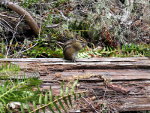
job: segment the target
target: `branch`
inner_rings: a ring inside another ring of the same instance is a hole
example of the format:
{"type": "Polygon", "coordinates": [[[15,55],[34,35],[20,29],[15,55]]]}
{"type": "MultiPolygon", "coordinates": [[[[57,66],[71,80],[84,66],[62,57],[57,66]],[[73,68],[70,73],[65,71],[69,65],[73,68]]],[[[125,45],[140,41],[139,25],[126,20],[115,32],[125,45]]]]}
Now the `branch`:
{"type": "Polygon", "coordinates": [[[24,17],[26,21],[30,27],[34,32],[34,33],[38,35],[40,32],[40,28],[39,28],[37,23],[32,17],[30,14],[31,13],[29,13],[24,9],[18,5],[11,2],[6,1],[2,0],[1,2],[0,0],[0,4],[1,4],[5,6],[6,6],[20,15],[24,16],[24,17]]]}

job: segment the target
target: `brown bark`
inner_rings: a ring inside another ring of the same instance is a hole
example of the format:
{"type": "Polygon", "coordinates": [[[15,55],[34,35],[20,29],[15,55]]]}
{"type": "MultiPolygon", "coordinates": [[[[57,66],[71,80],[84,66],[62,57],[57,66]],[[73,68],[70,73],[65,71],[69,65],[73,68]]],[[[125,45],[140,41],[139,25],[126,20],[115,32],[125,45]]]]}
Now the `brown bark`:
{"type": "MultiPolygon", "coordinates": [[[[24,16],[25,19],[28,24],[35,34],[38,35],[40,33],[40,29],[37,23],[30,14],[31,13],[29,13],[24,9],[18,5],[12,2],[5,2],[5,4],[6,6],[20,15],[24,16]]],[[[1,2],[0,2],[1,5],[3,3],[1,2]]]]}
{"type": "MultiPolygon", "coordinates": [[[[49,89],[51,85],[51,87],[56,94],[56,96],[59,92],[60,86],[60,81],[64,81],[66,83],[74,80],[79,78],[79,82],[78,89],[81,90],[86,90],[88,93],[88,98],[97,98],[94,100],[87,100],[96,108],[102,104],[106,104],[108,108],[113,109],[119,112],[124,111],[131,111],[150,110],[150,59],[145,57],[133,57],[131,58],[100,58],[82,59],[78,59],[77,62],[71,62],[58,58],[34,58],[12,59],[0,59],[0,63],[9,62],[19,65],[22,71],[24,71],[27,77],[32,77],[32,75],[38,77],[43,81],[42,88],[45,89],[49,89]]],[[[92,109],[85,106],[85,111],[92,109]]],[[[21,76],[25,74],[20,74],[21,76]]]]}

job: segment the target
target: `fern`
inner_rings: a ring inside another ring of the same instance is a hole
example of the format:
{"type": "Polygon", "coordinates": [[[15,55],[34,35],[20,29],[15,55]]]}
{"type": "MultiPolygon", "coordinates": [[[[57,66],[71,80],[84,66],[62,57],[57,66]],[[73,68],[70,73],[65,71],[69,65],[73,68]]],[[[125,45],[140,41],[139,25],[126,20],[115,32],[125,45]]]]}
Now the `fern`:
{"type": "Polygon", "coordinates": [[[121,48],[117,47],[119,48],[103,47],[103,49],[95,49],[97,48],[89,50],[88,50],[78,54],[78,58],[84,58],[99,57],[140,57],[144,56],[149,57],[150,55],[150,51],[149,53],[150,47],[149,45],[141,45],[143,44],[139,45],[131,44],[127,44],[120,47],[121,48]]]}
{"type": "Polygon", "coordinates": [[[75,81],[74,84],[73,84],[71,89],[68,88],[70,87],[66,87],[64,91],[63,89],[64,87],[62,86],[60,90],[60,95],[56,96],[55,97],[52,93],[52,89],[48,90],[50,91],[46,93],[45,94],[44,96],[40,95],[39,98],[39,103],[37,105],[33,105],[37,107],[29,113],[32,113],[37,112],[41,110],[43,110],[45,113],[45,110],[49,109],[51,112],[55,113],[56,110],[60,113],[62,112],[61,109],[66,112],[67,112],[66,106],[68,108],[72,107],[73,100],[76,100],[77,98],[82,97],[80,96],[86,92],[84,91],[75,92],[75,90],[74,90],[77,83],[77,81],[75,81]],[[73,97],[77,97],[75,98],[73,99],[73,97]]]}
{"type": "Polygon", "coordinates": [[[31,79],[15,80],[16,81],[8,80],[4,82],[4,83],[0,85],[0,111],[3,111],[2,113],[6,113],[4,111],[9,111],[10,113],[10,108],[9,110],[8,105],[12,102],[24,102],[28,101],[37,97],[36,94],[40,93],[39,92],[39,90],[33,92],[32,89],[37,86],[41,84],[41,81],[37,79],[33,78],[31,79]]]}
{"type": "MultiPolygon", "coordinates": [[[[8,78],[11,76],[5,76],[5,75],[2,77],[0,77],[0,113],[8,113],[17,112],[26,113],[26,112],[30,113],[42,111],[45,112],[48,110],[54,113],[57,111],[60,113],[61,113],[63,109],[64,112],[68,112],[66,111],[73,106],[73,101],[82,96],[85,92],[86,91],[83,91],[75,92],[76,86],[78,82],[79,81],[75,81],[74,83],[67,84],[67,86],[65,86],[64,82],[61,83],[60,94],[56,95],[54,95],[51,88],[47,91],[40,91],[40,86],[42,82],[36,78],[28,78],[28,80],[25,76],[20,79],[16,79],[19,77],[15,77],[17,78],[13,80],[8,78]],[[17,106],[17,108],[15,107],[14,109],[14,106],[17,106]],[[73,87],[68,87],[68,86],[72,86],[73,87]],[[4,80],[5,77],[5,82],[4,80]]],[[[15,72],[19,71],[19,68],[12,68],[11,65],[5,65],[1,68],[1,72],[5,72],[5,70],[10,71],[11,69],[14,73],[15,72]]]]}
{"type": "Polygon", "coordinates": [[[31,79],[18,80],[14,81],[8,80],[3,83],[0,87],[0,113],[15,112],[16,112],[16,108],[12,108],[12,106],[10,106],[10,103],[16,104],[14,103],[16,102],[20,104],[19,108],[17,108],[17,112],[26,113],[24,112],[32,113],[41,111],[45,112],[48,110],[54,113],[57,111],[60,113],[62,113],[62,109],[65,112],[73,106],[73,101],[81,97],[85,92],[86,91],[83,91],[75,92],[75,88],[78,82],[76,81],[73,83],[71,88],[64,85],[64,83],[62,83],[59,95],[54,95],[51,88],[47,91],[42,92],[42,91],[39,90],[39,86],[41,83],[41,81],[37,79],[33,78],[32,79],[30,78],[31,79]],[[33,90],[34,87],[34,92],[33,90]]]}

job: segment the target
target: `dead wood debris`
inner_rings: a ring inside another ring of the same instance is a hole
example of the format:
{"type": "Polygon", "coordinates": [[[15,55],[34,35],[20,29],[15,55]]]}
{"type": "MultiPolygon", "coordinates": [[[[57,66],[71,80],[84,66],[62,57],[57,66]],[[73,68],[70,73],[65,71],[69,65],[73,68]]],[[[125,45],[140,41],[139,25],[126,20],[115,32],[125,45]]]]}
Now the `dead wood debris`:
{"type": "MultiPolygon", "coordinates": [[[[106,77],[105,75],[101,75],[89,74],[86,74],[82,75],[74,75],[71,77],[64,78],[63,76],[63,81],[70,81],[79,80],[80,81],[82,79],[94,77],[97,77],[101,80],[103,80],[104,85],[109,88],[115,91],[120,93],[125,94],[129,93],[129,89],[126,88],[120,85],[116,85],[112,84],[110,78],[106,77]]],[[[59,76],[60,77],[61,77],[60,73],[59,76]]],[[[58,77],[57,75],[56,77],[58,77]]]]}
{"type": "Polygon", "coordinates": [[[40,29],[37,23],[30,14],[31,13],[29,13],[24,9],[18,5],[12,2],[10,2],[6,1],[5,3],[1,2],[0,3],[1,4],[5,6],[14,11],[20,15],[24,17],[28,24],[34,32],[37,36],[40,32],[40,29]]]}

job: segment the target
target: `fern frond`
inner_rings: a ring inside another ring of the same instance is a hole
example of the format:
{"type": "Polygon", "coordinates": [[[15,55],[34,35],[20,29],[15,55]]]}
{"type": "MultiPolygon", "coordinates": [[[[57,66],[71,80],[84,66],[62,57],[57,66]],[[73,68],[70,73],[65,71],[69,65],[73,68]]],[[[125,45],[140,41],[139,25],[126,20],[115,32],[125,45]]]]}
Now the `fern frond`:
{"type": "Polygon", "coordinates": [[[62,109],[66,113],[68,109],[72,107],[73,103],[73,101],[82,96],[86,91],[83,91],[75,92],[75,88],[78,82],[79,81],[76,81],[72,84],[74,85],[69,85],[67,84],[64,88],[64,83],[62,83],[62,86],[60,90],[60,94],[56,96],[57,95],[54,95],[51,88],[50,89],[49,91],[44,92],[44,93],[39,90],[39,87],[36,88],[37,89],[33,91],[33,87],[34,89],[37,84],[38,86],[39,82],[37,81],[36,83],[36,79],[32,80],[31,79],[28,79],[24,80],[17,80],[17,82],[16,83],[12,81],[7,81],[2,85],[0,86],[0,113],[1,113],[1,111],[12,113],[10,112],[15,112],[15,109],[12,109],[11,104],[10,106],[11,101],[12,103],[16,102],[20,103],[20,109],[19,107],[17,111],[19,111],[23,113],[27,112],[30,113],[38,112],[40,111],[47,112],[47,110],[52,111],[50,112],[55,113],[55,111],[59,111],[57,112],[62,113],[62,109]],[[72,86],[72,87],[68,87],[68,86],[72,86]]]}
{"type": "MultiPolygon", "coordinates": [[[[34,87],[29,87],[33,85],[33,83],[32,84],[33,80],[31,79],[24,79],[26,80],[22,80],[15,82],[11,81],[11,83],[8,79],[3,85],[0,86],[0,102],[1,102],[6,105],[8,103],[11,101],[17,101],[21,102],[26,101],[36,96],[37,92],[40,92],[38,91],[34,91],[33,93],[32,88],[34,87]]],[[[38,82],[36,83],[34,83],[35,85],[40,84],[39,80],[34,79],[34,81],[38,82]]]]}
{"type": "MultiPolygon", "coordinates": [[[[84,95],[85,91],[80,91],[82,92],[75,92],[74,94],[70,93],[66,95],[60,97],[56,99],[51,102],[47,103],[49,104],[42,105],[39,107],[30,112],[31,113],[33,113],[39,110],[45,109],[50,106],[53,105],[54,105],[59,112],[60,112],[60,108],[59,108],[57,103],[60,103],[60,101],[65,99],[66,101],[67,103],[66,103],[64,103],[68,105],[69,106],[68,102],[69,100],[66,99],[72,97],[74,95],[78,96],[78,98],[82,96],[83,93],[84,95]],[[70,96],[71,97],[69,97],[69,96],[70,96]]],[[[60,106],[62,107],[61,104],[60,106]]],[[[71,99],[71,101],[72,101],[72,100],[71,99]]],[[[50,108],[50,110],[51,110],[51,109],[50,108]]]]}
{"type": "Polygon", "coordinates": [[[76,99],[81,97],[86,91],[83,91],[75,92],[75,90],[74,90],[76,85],[78,85],[76,84],[79,82],[75,81],[71,88],[66,87],[65,90],[63,90],[64,88],[63,84],[60,90],[60,95],[58,96],[54,96],[52,93],[52,89],[49,89],[51,90],[47,93],[45,93],[45,96],[42,96],[42,94],[40,94],[39,99],[38,105],[33,105],[35,106],[34,109],[29,113],[32,113],[42,110],[44,111],[48,109],[54,113],[55,109],[56,110],[60,113],[61,113],[61,109],[65,111],[66,113],[67,111],[67,110],[65,106],[67,106],[67,108],[73,107],[72,106],[73,100],[77,100],[76,99]]]}

